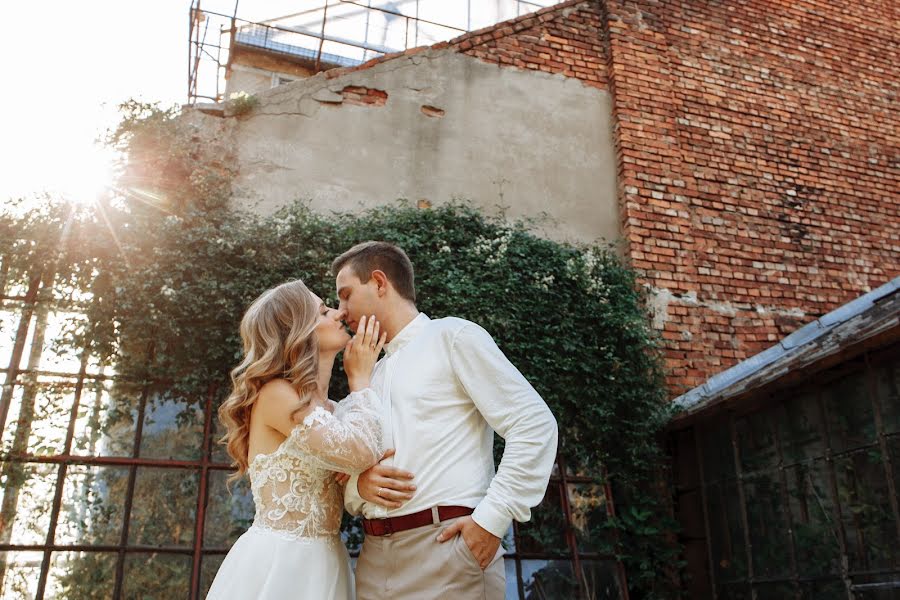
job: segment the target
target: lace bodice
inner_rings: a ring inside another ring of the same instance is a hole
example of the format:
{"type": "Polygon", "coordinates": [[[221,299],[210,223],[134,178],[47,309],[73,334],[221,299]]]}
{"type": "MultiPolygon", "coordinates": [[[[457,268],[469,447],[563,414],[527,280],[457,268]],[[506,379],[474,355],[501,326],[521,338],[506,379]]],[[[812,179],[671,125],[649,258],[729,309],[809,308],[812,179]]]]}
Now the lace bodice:
{"type": "Polygon", "coordinates": [[[292,538],[335,537],[339,532],[343,506],[341,486],[335,481],[334,472],[357,474],[374,465],[380,458],[383,452],[380,400],[372,390],[368,389],[353,393],[336,405],[333,413],[322,407],[316,407],[290,434],[274,452],[255,456],[248,468],[255,508],[254,526],[275,531],[292,538]]]}

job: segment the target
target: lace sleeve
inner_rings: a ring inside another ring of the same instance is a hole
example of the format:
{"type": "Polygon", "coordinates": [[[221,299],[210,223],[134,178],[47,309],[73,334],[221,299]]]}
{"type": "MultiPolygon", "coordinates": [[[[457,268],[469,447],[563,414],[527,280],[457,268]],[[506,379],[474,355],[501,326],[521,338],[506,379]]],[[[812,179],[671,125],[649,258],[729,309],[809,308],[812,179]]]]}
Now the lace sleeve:
{"type": "Polygon", "coordinates": [[[292,430],[288,439],[289,446],[294,450],[314,457],[329,470],[351,473],[359,473],[374,465],[380,458],[383,452],[383,437],[380,413],[380,401],[374,392],[369,388],[352,394],[338,405],[340,409],[333,414],[321,407],[315,408],[303,421],[292,430]]]}

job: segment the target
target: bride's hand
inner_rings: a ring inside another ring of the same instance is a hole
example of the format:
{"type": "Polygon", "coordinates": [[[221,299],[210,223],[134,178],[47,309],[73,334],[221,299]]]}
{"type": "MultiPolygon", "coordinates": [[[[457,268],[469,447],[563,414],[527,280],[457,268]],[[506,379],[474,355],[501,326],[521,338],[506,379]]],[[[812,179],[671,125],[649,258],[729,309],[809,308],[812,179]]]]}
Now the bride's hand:
{"type": "Polygon", "coordinates": [[[386,341],[386,333],[380,332],[380,324],[373,316],[368,318],[364,316],[360,319],[356,335],[349,341],[344,351],[343,362],[349,385],[351,391],[358,391],[369,387],[371,374],[375,363],[386,341]]]}

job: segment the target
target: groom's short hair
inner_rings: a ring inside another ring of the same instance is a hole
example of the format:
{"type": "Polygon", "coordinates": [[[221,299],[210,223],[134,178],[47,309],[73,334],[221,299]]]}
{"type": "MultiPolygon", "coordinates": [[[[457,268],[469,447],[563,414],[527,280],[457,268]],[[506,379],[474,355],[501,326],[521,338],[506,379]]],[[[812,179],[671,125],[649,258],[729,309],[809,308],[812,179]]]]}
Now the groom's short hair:
{"type": "Polygon", "coordinates": [[[352,272],[364,283],[370,281],[373,271],[378,270],[383,271],[400,296],[412,302],[416,300],[414,280],[414,271],[412,263],[404,251],[399,247],[391,243],[380,241],[368,241],[356,245],[334,259],[331,267],[332,273],[335,277],[346,265],[350,267],[352,272]]]}

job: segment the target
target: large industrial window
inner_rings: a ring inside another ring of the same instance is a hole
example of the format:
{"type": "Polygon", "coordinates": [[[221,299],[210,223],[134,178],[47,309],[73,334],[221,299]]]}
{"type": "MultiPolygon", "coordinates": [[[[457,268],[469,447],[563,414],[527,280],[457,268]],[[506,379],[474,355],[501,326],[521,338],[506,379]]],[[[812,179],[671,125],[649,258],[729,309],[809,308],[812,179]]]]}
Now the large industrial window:
{"type": "MultiPolygon", "coordinates": [[[[203,598],[228,548],[253,521],[253,504],[246,480],[227,491],[228,460],[217,440],[216,408],[224,393],[213,389],[191,404],[173,401],[162,385],[121,382],[109,366],[101,365],[86,351],[72,353],[56,344],[64,321],[77,318],[88,298],[73,290],[42,287],[40,279],[1,270],[3,304],[0,313],[0,358],[7,367],[0,377],[0,483],[3,489],[0,510],[0,600],[35,598],[86,599],[131,598],[203,598]]],[[[622,566],[611,556],[598,552],[599,541],[582,533],[612,513],[610,489],[569,470],[559,461],[544,501],[528,524],[515,527],[506,540],[507,598],[625,598],[622,566]]],[[[358,549],[358,528],[350,527],[346,539],[352,553],[358,549]]]]}
{"type": "Polygon", "coordinates": [[[886,600],[900,596],[900,521],[897,490],[900,472],[900,356],[896,347],[875,355],[865,354],[791,390],[745,401],[757,404],[751,413],[746,409],[707,419],[673,435],[679,513],[696,597],[763,599],[793,598],[886,600]]]}

